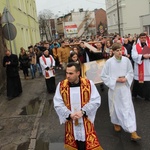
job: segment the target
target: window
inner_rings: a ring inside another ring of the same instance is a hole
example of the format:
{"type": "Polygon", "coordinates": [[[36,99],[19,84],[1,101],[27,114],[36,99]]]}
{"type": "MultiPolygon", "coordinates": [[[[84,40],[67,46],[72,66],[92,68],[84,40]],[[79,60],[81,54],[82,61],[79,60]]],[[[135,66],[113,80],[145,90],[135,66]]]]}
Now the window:
{"type": "Polygon", "coordinates": [[[117,24],[117,15],[115,14],[113,14],[113,24],[117,24]]]}

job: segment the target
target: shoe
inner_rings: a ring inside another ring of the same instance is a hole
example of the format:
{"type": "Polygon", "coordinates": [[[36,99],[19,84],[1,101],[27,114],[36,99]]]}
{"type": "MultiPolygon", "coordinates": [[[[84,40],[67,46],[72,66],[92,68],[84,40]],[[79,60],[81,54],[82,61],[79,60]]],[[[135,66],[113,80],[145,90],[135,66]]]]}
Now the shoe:
{"type": "Polygon", "coordinates": [[[116,132],[120,132],[121,130],[121,126],[114,124],[114,129],[116,132]]]}
{"type": "Polygon", "coordinates": [[[136,132],[132,132],[131,135],[131,140],[133,141],[137,141],[141,139],[141,137],[137,135],[137,133],[136,132]]]}

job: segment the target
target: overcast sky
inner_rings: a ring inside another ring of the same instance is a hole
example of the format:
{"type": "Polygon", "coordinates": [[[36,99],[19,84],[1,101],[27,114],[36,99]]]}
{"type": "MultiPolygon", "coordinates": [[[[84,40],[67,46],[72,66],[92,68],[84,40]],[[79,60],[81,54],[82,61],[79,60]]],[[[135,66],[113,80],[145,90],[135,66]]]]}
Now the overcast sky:
{"type": "Polygon", "coordinates": [[[105,10],[106,9],[105,4],[105,0],[36,0],[37,10],[38,13],[43,10],[46,9],[47,9],[51,10],[54,15],[56,15],[61,16],[61,15],[69,13],[70,11],[74,9],[76,11],[78,11],[79,8],[83,8],[85,10],[93,10],[97,8],[97,9],[102,8],[105,10]]]}

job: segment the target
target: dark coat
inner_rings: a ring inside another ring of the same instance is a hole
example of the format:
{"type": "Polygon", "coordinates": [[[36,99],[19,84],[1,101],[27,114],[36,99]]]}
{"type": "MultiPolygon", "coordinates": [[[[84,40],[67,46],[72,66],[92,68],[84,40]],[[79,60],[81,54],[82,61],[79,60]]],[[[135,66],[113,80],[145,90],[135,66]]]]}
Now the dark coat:
{"type": "Polygon", "coordinates": [[[17,55],[13,54],[9,55],[11,56],[4,56],[3,61],[3,66],[6,67],[7,81],[7,96],[11,98],[13,98],[20,95],[22,92],[22,88],[18,68],[18,59],[17,55]],[[9,62],[10,60],[10,64],[9,65],[5,65],[6,62],[9,62]]]}
{"type": "Polygon", "coordinates": [[[13,54],[9,55],[11,56],[4,56],[3,61],[3,66],[6,67],[6,71],[7,77],[12,77],[19,76],[18,69],[18,64],[19,66],[18,59],[17,55],[13,54]],[[5,63],[8,62],[9,62],[10,60],[11,64],[6,66],[5,63]]]}

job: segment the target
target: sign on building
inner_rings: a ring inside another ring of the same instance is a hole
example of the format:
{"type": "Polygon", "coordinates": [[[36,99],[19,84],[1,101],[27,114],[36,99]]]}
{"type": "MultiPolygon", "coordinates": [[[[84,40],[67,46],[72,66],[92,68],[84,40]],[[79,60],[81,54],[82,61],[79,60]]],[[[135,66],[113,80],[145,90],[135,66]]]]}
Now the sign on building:
{"type": "Polygon", "coordinates": [[[75,24],[69,24],[71,25],[66,25],[65,28],[66,34],[77,34],[78,30],[77,32],[77,25],[75,24]]]}

